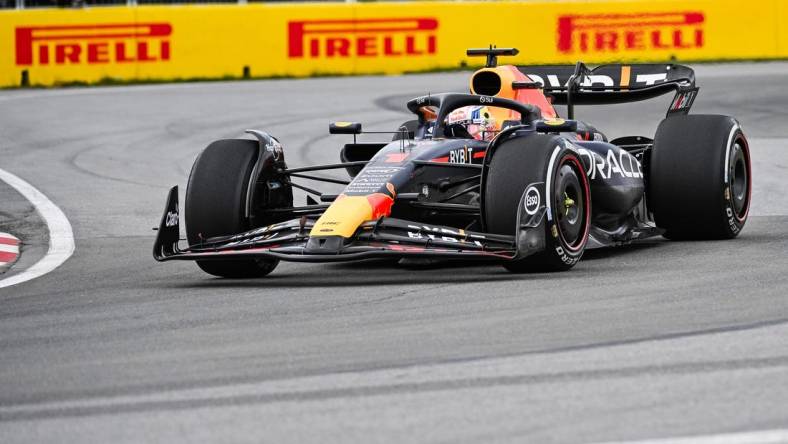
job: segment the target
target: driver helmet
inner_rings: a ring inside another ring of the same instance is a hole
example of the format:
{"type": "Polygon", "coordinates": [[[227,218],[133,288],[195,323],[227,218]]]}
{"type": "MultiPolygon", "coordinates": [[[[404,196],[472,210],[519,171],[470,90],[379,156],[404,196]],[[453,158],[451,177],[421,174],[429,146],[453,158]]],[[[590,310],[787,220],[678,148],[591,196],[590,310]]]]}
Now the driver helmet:
{"type": "Polygon", "coordinates": [[[446,119],[446,126],[453,125],[460,125],[464,127],[472,137],[478,140],[490,140],[501,130],[502,120],[496,118],[492,110],[486,106],[467,106],[456,109],[449,114],[446,119]]]}

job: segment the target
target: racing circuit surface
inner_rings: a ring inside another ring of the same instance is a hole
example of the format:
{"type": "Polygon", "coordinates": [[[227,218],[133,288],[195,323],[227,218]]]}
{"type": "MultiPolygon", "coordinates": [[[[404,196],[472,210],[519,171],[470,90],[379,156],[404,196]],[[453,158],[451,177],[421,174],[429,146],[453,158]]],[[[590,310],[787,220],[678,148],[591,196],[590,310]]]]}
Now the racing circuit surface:
{"type": "MultiPolygon", "coordinates": [[[[246,128],[265,129],[281,139],[290,166],[338,161],[338,150],[348,137],[327,135],[330,120],[359,120],[367,130],[393,130],[407,118],[403,101],[428,92],[466,91],[468,73],[267,81],[0,92],[0,167],[30,182],[63,210],[73,226],[77,250],[65,264],[43,277],[0,290],[0,442],[302,442],[606,442],[788,429],[788,63],[696,66],[700,95],[692,112],[731,114],[739,119],[751,142],[754,182],[752,214],[741,236],[733,241],[677,243],[659,239],[623,248],[591,251],[568,273],[513,275],[496,265],[398,265],[383,261],[339,265],[283,264],[268,278],[248,281],[219,280],[202,273],[193,263],[155,263],[150,250],[169,186],[179,184],[183,193],[191,165],[198,152],[214,139],[240,137],[246,128]]],[[[600,108],[578,108],[578,115],[610,135],[652,135],[670,97],[653,101],[600,108]]],[[[25,218],[12,229],[31,242],[14,273],[44,252],[46,228],[20,196],[0,182],[0,221],[25,218]]]]}

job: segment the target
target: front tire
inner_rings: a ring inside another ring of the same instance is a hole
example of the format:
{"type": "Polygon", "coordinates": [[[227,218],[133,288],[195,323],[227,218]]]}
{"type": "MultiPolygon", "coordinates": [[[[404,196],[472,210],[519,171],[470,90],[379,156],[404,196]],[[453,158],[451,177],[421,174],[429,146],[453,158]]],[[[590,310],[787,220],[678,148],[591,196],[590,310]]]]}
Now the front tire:
{"type": "MultiPolygon", "coordinates": [[[[237,139],[235,140],[220,140],[212,143],[199,155],[194,164],[190,175],[186,193],[185,212],[187,238],[190,245],[197,245],[204,240],[216,236],[237,234],[251,228],[245,214],[247,190],[249,182],[259,151],[258,141],[237,139]]],[[[272,272],[280,261],[273,259],[248,259],[244,260],[208,260],[196,261],[197,265],[205,272],[215,276],[230,278],[249,278],[262,277],[272,272]]]]}
{"type": "Polygon", "coordinates": [[[513,235],[517,233],[516,221],[521,199],[529,184],[543,182],[551,184],[545,199],[549,199],[550,222],[546,218],[544,223],[546,246],[543,251],[521,259],[505,262],[504,267],[513,272],[540,271],[565,271],[573,267],[582,257],[589,236],[591,207],[589,181],[581,160],[576,152],[565,147],[562,138],[555,136],[537,134],[508,140],[496,148],[490,161],[484,192],[485,225],[490,233],[513,235]]]}
{"type": "Polygon", "coordinates": [[[752,178],[749,145],[737,121],[731,117],[714,115],[689,115],[666,118],[658,128],[651,156],[648,186],[648,198],[657,226],[666,230],[664,236],[670,239],[682,240],[711,239],[728,239],[736,237],[745,226],[750,206],[752,178]]]}

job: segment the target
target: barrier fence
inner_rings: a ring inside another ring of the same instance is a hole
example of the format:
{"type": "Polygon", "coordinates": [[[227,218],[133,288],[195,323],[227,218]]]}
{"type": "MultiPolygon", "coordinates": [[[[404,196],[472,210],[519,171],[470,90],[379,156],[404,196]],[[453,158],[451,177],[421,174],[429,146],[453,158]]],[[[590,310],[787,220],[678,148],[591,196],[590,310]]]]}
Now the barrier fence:
{"type": "Polygon", "coordinates": [[[190,5],[10,10],[0,11],[0,86],[17,86],[23,83],[49,85],[76,82],[95,82],[108,79],[144,81],[201,78],[301,76],[339,74],[402,73],[476,65],[484,61],[465,57],[465,48],[490,45],[518,47],[520,54],[506,61],[521,64],[573,63],[579,59],[588,63],[687,60],[775,59],[788,57],[788,2],[781,0],[759,0],[758,7],[742,8],[739,0],[566,0],[537,2],[312,3],[224,5],[190,5]]]}

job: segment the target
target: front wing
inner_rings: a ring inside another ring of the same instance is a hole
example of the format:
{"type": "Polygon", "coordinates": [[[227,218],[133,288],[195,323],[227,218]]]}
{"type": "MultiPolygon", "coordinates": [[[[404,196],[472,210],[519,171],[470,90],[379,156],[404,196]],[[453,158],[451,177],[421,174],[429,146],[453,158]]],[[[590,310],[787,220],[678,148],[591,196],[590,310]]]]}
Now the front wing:
{"type": "Polygon", "coordinates": [[[154,258],[159,261],[178,260],[219,260],[267,258],[299,262],[336,262],[389,257],[407,258],[412,257],[493,260],[510,260],[516,257],[517,251],[514,236],[479,233],[449,227],[428,225],[394,218],[384,218],[362,224],[352,238],[330,237],[310,237],[309,233],[315,222],[314,218],[305,217],[250,230],[240,234],[208,238],[196,244],[181,249],[178,197],[178,186],[170,190],[165,211],[160,224],[153,251],[154,258]]]}

